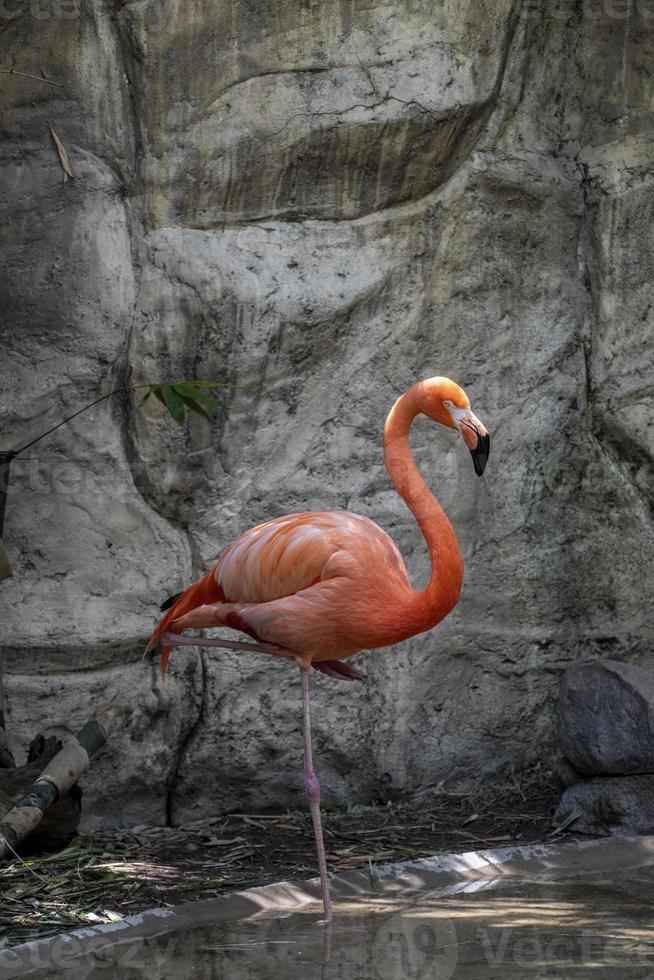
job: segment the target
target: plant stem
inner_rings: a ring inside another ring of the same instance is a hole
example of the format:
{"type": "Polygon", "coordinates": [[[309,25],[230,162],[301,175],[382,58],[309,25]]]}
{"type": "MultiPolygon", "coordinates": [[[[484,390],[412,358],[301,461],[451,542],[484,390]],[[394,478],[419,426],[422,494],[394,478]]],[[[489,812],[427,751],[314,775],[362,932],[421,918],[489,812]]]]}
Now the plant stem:
{"type": "Polygon", "coordinates": [[[0,453],[0,466],[3,462],[8,466],[12,459],[45,437],[87,410],[91,408],[118,393],[147,388],[153,388],[152,383],[141,383],[130,385],[122,385],[117,388],[85,405],[80,409],[59,422],[16,450],[0,453]]]}
{"type": "Polygon", "coordinates": [[[77,411],[42,433],[28,443],[13,451],[9,455],[13,458],[65,424],[92,407],[120,392],[129,390],[138,387],[147,387],[147,385],[140,385],[136,386],[121,386],[87,404],[77,411]]]}
{"type": "Polygon", "coordinates": [[[55,81],[42,76],[38,76],[12,69],[0,69],[0,74],[4,74],[15,75],[36,80],[59,87],[64,87],[63,83],[59,83],[55,81]]]}

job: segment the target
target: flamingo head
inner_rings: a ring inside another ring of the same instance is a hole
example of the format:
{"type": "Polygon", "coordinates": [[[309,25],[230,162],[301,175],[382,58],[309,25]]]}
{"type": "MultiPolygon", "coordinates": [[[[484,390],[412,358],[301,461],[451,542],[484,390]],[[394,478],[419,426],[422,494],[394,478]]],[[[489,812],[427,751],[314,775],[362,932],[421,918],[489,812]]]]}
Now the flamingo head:
{"type": "Polygon", "coordinates": [[[422,411],[435,422],[457,430],[471,453],[476,474],[482,476],[488,460],[490,445],[490,437],[485,427],[472,411],[469,398],[459,385],[447,378],[435,377],[422,382],[420,386],[422,398],[422,411]]]}

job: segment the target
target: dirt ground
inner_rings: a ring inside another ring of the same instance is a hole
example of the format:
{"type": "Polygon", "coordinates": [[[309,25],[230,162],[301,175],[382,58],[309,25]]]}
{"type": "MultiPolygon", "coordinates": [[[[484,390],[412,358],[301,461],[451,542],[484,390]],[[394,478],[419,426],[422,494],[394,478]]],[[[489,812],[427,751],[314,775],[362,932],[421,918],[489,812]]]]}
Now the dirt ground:
{"type": "MultiPolygon", "coordinates": [[[[165,906],[285,879],[316,876],[313,835],[308,810],[252,814],[236,813],[176,828],[140,827],[127,831],[80,836],[67,848],[55,854],[14,859],[0,868],[0,947],[47,936],[82,925],[113,921],[150,907],[165,906]]],[[[537,768],[507,782],[467,790],[436,788],[427,793],[388,805],[366,806],[356,805],[324,812],[324,828],[329,868],[332,872],[442,853],[561,839],[566,828],[551,828],[552,812],[561,794],[550,771],[537,768]]]]}

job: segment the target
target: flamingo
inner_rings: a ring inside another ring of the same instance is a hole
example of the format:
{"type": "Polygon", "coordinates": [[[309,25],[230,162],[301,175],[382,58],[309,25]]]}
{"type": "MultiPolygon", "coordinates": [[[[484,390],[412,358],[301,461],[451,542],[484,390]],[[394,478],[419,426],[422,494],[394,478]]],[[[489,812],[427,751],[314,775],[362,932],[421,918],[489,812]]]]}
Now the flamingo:
{"type": "Polygon", "coordinates": [[[385,422],[383,446],[385,464],[394,487],[415,518],[428,546],[431,565],[430,580],[422,590],[413,589],[401,554],[389,535],[370,519],[345,511],[296,513],[270,520],[245,532],[223,552],[215,565],[199,580],[161,606],[164,614],[153,633],[145,652],[160,644],[163,675],[173,646],[205,645],[250,652],[264,652],[293,661],[301,671],[303,703],[304,779],[313,825],[325,920],[330,923],[332,914],[320,812],[320,785],[313,766],[309,680],[310,667],[342,680],[362,680],[363,674],[343,661],[360,650],[386,647],[433,628],[453,609],[459,598],[463,575],[463,563],[454,530],[420,475],[410,449],[408,430],[419,413],[446,427],[458,431],[472,455],[476,475],[482,476],[488,459],[490,442],[486,429],[472,411],[468,397],[460,386],[446,377],[433,377],[414,384],[395,402],[385,422]],[[186,628],[230,627],[249,636],[253,643],[214,638],[181,635],[186,628]]]}

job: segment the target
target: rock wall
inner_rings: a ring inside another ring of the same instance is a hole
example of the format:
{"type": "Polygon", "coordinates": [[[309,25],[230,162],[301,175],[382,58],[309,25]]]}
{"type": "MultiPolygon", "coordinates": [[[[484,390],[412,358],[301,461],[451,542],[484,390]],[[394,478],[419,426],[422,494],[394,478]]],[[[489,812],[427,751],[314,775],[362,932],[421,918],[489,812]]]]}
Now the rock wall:
{"type": "Polygon", "coordinates": [[[52,435],[14,462],[5,533],[15,576],[0,587],[9,723],[18,755],[39,725],[65,721],[77,727],[108,692],[137,705],[131,724],[86,778],[85,826],[189,820],[217,810],[283,805],[302,800],[299,680],[288,665],[222,653],[177,652],[166,683],[140,654],[161,600],[203,570],[238,532],[270,516],[310,508],[348,508],[373,517],[394,536],[418,585],[427,575],[426,551],[409,514],[389,486],[379,446],[384,417],[394,398],[417,378],[443,373],[462,381],[493,438],[485,480],[477,480],[462,445],[426,422],[415,424],[415,455],[459,533],[467,565],[459,608],[433,634],[355,659],[369,680],[356,688],[314,677],[317,756],[327,803],[372,799],[383,782],[397,792],[460,779],[490,777],[539,759],[554,740],[553,710],[559,673],[569,662],[599,655],[645,663],[651,652],[652,500],[653,145],[651,52],[654,11],[646,0],[523,0],[320,0],[203,0],[16,0],[1,7],[2,67],[27,74],[2,74],[2,449],[13,448],[126,378],[217,377],[227,383],[224,412],[210,427],[199,418],[178,432],[156,405],[116,396],[52,435]],[[65,180],[49,127],[67,147],[77,178],[65,180]]]}

